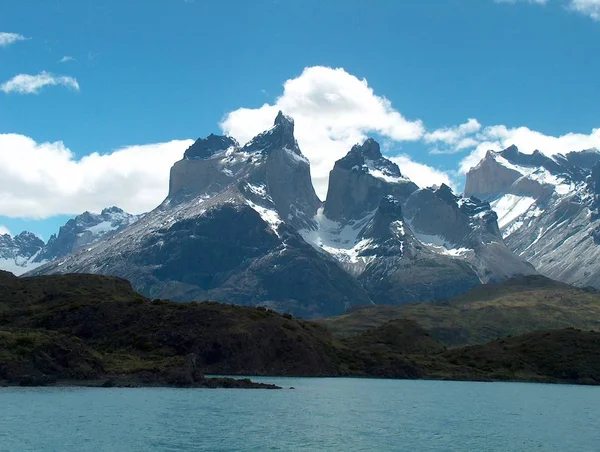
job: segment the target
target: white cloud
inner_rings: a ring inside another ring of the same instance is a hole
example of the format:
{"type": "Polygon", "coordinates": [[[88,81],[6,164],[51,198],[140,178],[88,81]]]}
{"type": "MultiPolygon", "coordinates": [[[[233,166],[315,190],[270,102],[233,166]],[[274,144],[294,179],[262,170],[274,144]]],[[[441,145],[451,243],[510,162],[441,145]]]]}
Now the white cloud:
{"type": "MultiPolygon", "coordinates": [[[[600,21],[600,0],[560,0],[555,3],[561,3],[571,10],[580,13],[589,17],[596,21],[600,21]]],[[[507,4],[526,3],[540,5],[545,5],[549,3],[549,0],[494,0],[495,3],[503,3],[507,4]]]]}
{"type": "Polygon", "coordinates": [[[15,33],[1,32],[0,33],[0,47],[5,47],[10,45],[19,41],[28,40],[23,35],[15,33]]]}
{"type": "Polygon", "coordinates": [[[344,70],[318,66],[306,68],[299,77],[285,81],[283,93],[273,105],[266,104],[259,108],[253,109],[242,108],[228,114],[221,123],[222,130],[242,143],[246,142],[259,133],[270,128],[279,109],[294,118],[296,126],[296,136],[302,151],[311,162],[311,170],[316,191],[321,198],[325,198],[329,173],[335,162],[346,154],[353,145],[364,140],[369,133],[375,133],[393,141],[415,141],[421,139],[424,133],[424,126],[420,120],[408,120],[393,108],[389,100],[376,94],[366,81],[353,76],[344,70]]]}
{"type": "Polygon", "coordinates": [[[600,21],[600,0],[571,0],[569,5],[571,9],[580,13],[588,16],[592,18],[593,20],[600,21]]]}
{"type": "Polygon", "coordinates": [[[157,206],[167,196],[170,166],[180,159],[185,151],[194,141],[188,140],[128,147],[103,155],[94,153],[79,159],[61,142],[49,143],[37,143],[29,137],[15,134],[0,134],[0,215],[15,217],[40,219],[60,214],[78,214],[86,210],[99,211],[104,207],[116,205],[132,213],[146,212],[157,206]]]}
{"type": "Polygon", "coordinates": [[[0,235],[4,235],[7,234],[12,236],[12,235],[9,229],[5,227],[6,226],[0,224],[0,235]]]}
{"type": "Polygon", "coordinates": [[[408,155],[404,154],[389,158],[400,167],[402,174],[410,179],[420,187],[429,187],[435,185],[440,185],[444,183],[456,191],[457,185],[448,172],[436,169],[427,165],[413,161],[408,155]]]}
{"type": "Polygon", "coordinates": [[[32,94],[37,94],[43,88],[47,86],[52,86],[61,85],[77,91],[80,89],[78,82],[75,78],[67,76],[56,76],[50,73],[44,71],[37,75],[20,74],[0,85],[0,89],[5,93],[32,94]]]}
{"type": "Polygon", "coordinates": [[[63,56],[59,61],[59,63],[65,63],[73,61],[75,61],[75,58],[71,56],[63,56]]]}
{"type": "Polygon", "coordinates": [[[592,130],[591,134],[571,133],[556,137],[532,130],[526,127],[509,128],[504,125],[488,126],[474,138],[479,142],[475,149],[460,164],[460,172],[465,173],[474,166],[484,157],[487,150],[499,151],[515,144],[522,153],[532,154],[536,149],[547,155],[562,154],[596,148],[600,149],[600,128],[592,130]]]}
{"type": "Polygon", "coordinates": [[[475,118],[469,118],[467,122],[457,126],[438,129],[424,135],[424,141],[429,144],[435,144],[438,146],[430,150],[429,154],[452,154],[460,152],[463,150],[477,145],[477,141],[468,136],[477,132],[481,129],[481,125],[475,118]]]}

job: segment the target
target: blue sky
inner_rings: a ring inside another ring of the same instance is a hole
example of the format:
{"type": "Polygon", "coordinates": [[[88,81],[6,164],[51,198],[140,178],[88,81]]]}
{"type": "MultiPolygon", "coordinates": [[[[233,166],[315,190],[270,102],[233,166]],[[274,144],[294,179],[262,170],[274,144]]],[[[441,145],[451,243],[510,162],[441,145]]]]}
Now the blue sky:
{"type": "Polygon", "coordinates": [[[0,223],[14,234],[28,228],[46,238],[71,215],[115,204],[137,213],[151,208],[165,196],[169,166],[191,140],[222,129],[239,137],[249,136],[272,122],[273,110],[285,107],[296,118],[301,147],[311,160],[317,188],[324,192],[328,167],[354,141],[369,135],[379,137],[387,152],[422,185],[448,180],[460,192],[462,175],[487,149],[515,143],[527,153],[537,148],[550,154],[596,146],[600,141],[598,106],[600,102],[600,0],[564,0],[496,2],[492,0],[385,1],[381,0],[145,0],[50,0],[42,2],[3,0],[0,11],[0,164],[0,223]],[[339,119],[348,100],[361,102],[344,121],[339,119]],[[317,116],[300,104],[307,99],[319,103],[317,116]]]}

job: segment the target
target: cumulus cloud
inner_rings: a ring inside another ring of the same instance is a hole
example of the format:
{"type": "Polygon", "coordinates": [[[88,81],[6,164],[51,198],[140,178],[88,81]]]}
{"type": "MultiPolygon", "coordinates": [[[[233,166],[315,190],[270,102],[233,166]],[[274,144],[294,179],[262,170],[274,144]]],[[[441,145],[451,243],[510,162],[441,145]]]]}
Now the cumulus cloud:
{"type": "Polygon", "coordinates": [[[56,76],[50,73],[44,71],[37,75],[21,74],[17,75],[11,79],[0,85],[0,90],[7,94],[11,93],[26,94],[38,94],[43,87],[61,85],[79,92],[80,87],[76,79],[69,76],[56,76]]]}
{"type": "Polygon", "coordinates": [[[439,170],[428,165],[416,162],[407,155],[404,154],[389,158],[400,167],[403,174],[415,183],[420,187],[428,187],[436,185],[438,186],[444,183],[449,186],[455,191],[459,191],[456,182],[451,178],[451,172],[439,170]]]}
{"type": "Polygon", "coordinates": [[[484,157],[487,150],[499,151],[515,144],[521,152],[532,154],[536,149],[547,155],[562,154],[596,148],[600,149],[600,128],[592,130],[591,134],[575,133],[569,133],[559,136],[546,135],[540,132],[524,127],[510,128],[504,125],[494,125],[486,128],[474,138],[478,143],[474,150],[464,159],[460,163],[460,172],[465,173],[474,166],[484,157]]]}
{"type": "Polygon", "coordinates": [[[476,145],[477,141],[468,136],[477,132],[481,129],[481,125],[475,118],[469,118],[467,122],[454,127],[441,128],[428,133],[424,135],[424,141],[429,144],[434,144],[438,146],[430,150],[430,154],[453,154],[476,145]]]}
{"type": "Polygon", "coordinates": [[[59,63],[65,63],[73,61],[75,61],[75,58],[71,56],[63,56],[59,61],[59,63]]]}
{"type": "MultiPolygon", "coordinates": [[[[561,4],[568,9],[580,13],[589,17],[596,21],[600,21],[600,0],[557,0],[556,3],[561,4]]],[[[538,5],[545,5],[549,3],[549,0],[494,0],[495,3],[513,4],[520,3],[526,3],[538,5]]]]}
{"type": "Polygon", "coordinates": [[[1,32],[0,33],[0,47],[6,47],[19,41],[23,41],[27,39],[23,35],[15,33],[1,32]]]}
{"type": "Polygon", "coordinates": [[[184,150],[192,144],[193,140],[185,140],[154,144],[126,147],[108,154],[94,153],[79,159],[62,142],[48,143],[37,143],[29,137],[15,134],[0,134],[0,215],[16,217],[41,219],[59,214],[78,214],[86,210],[99,211],[108,206],[116,205],[132,213],[143,213],[155,207],[167,196],[170,166],[182,157],[184,150]]]}
{"type": "Polygon", "coordinates": [[[300,76],[286,81],[283,87],[283,93],[273,105],[267,104],[255,109],[242,108],[227,114],[221,124],[222,130],[243,144],[259,133],[270,128],[279,109],[294,118],[296,126],[296,136],[302,151],[311,162],[311,170],[316,191],[323,199],[327,190],[329,172],[335,162],[346,154],[353,145],[364,140],[370,132],[394,141],[415,141],[421,139],[425,131],[423,124],[420,120],[410,120],[394,109],[389,100],[384,97],[376,95],[365,79],[360,79],[341,69],[317,66],[306,68],[300,76]]]}
{"type": "Polygon", "coordinates": [[[5,227],[6,226],[0,224],[0,235],[4,235],[7,234],[12,236],[12,235],[9,229],[5,227]]]}
{"type": "Polygon", "coordinates": [[[575,11],[588,16],[594,20],[600,21],[600,0],[570,0],[570,8],[575,11]]]}

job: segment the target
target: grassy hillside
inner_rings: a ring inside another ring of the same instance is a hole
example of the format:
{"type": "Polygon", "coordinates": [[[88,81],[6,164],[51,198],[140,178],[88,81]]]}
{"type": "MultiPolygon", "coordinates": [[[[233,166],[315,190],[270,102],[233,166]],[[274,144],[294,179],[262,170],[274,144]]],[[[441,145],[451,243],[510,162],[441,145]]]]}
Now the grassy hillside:
{"type": "Polygon", "coordinates": [[[411,319],[431,333],[434,338],[451,347],[485,343],[500,337],[523,334],[535,331],[573,327],[589,330],[600,330],[600,292],[586,289],[579,289],[538,276],[531,276],[511,280],[495,285],[484,285],[476,288],[466,294],[447,302],[435,303],[423,303],[398,307],[378,306],[357,310],[338,317],[318,320],[337,336],[344,337],[351,336],[381,325],[393,319],[411,319]]]}
{"type": "MultiPolygon", "coordinates": [[[[31,385],[51,384],[57,382],[108,386],[114,385],[226,386],[257,387],[248,381],[218,380],[204,379],[204,373],[221,374],[286,376],[357,376],[403,378],[485,379],[524,380],[600,384],[600,334],[571,330],[545,332],[493,342],[487,345],[449,350],[428,331],[413,320],[391,320],[371,330],[341,339],[334,336],[322,325],[297,319],[261,308],[235,306],[215,303],[174,303],[162,300],[149,300],[134,292],[128,282],[120,279],[93,275],[71,275],[18,279],[0,272],[0,383],[31,385]]],[[[465,300],[464,306],[479,303],[465,300]]]]}

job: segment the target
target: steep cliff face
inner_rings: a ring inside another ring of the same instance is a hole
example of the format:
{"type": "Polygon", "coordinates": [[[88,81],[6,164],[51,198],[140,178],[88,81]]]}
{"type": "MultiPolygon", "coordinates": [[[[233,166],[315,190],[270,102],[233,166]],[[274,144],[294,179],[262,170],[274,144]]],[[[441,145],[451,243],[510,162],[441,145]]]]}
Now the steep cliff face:
{"type": "Polygon", "coordinates": [[[208,138],[198,140],[186,152],[183,160],[176,162],[171,171],[169,199],[198,197],[208,199],[237,184],[249,199],[268,197],[280,217],[295,228],[313,227],[312,220],[321,204],[312,185],[309,162],[302,154],[294,137],[294,121],[280,112],[275,121],[273,128],[260,134],[241,148],[233,138],[212,135],[208,138]]]}
{"type": "Polygon", "coordinates": [[[537,152],[531,155],[520,153],[514,146],[499,153],[489,152],[483,161],[468,173],[466,188],[490,201],[499,218],[499,225],[506,244],[514,253],[533,264],[538,271],[547,276],[567,283],[585,286],[590,285],[600,287],[600,252],[596,231],[600,230],[597,213],[595,168],[600,163],[600,151],[590,150],[549,157],[537,152]],[[507,168],[512,172],[519,172],[519,177],[510,184],[498,185],[497,178],[503,178],[507,168]],[[488,173],[484,168],[491,167],[495,169],[488,173]]]}
{"type": "Polygon", "coordinates": [[[417,185],[403,177],[398,166],[384,157],[381,153],[379,144],[374,139],[369,139],[362,145],[355,145],[345,157],[336,162],[330,176],[327,196],[324,206],[324,215],[332,221],[345,222],[361,219],[378,208],[380,202],[386,195],[392,195],[403,203],[411,193],[418,189],[417,185]]]}

